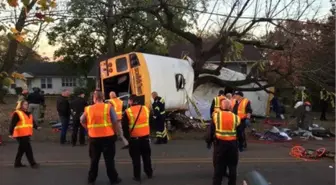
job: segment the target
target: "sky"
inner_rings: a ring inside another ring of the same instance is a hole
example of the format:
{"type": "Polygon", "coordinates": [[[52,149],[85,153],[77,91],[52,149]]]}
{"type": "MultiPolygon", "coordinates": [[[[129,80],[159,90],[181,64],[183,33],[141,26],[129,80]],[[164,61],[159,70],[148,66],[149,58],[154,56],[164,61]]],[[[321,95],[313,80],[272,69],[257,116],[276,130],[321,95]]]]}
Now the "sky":
{"type": "MultiPolygon", "coordinates": [[[[322,18],[329,13],[331,7],[330,0],[316,0],[314,6],[313,4],[314,9],[310,10],[308,13],[303,16],[303,19],[311,17],[314,15],[317,18],[322,18]],[[318,9],[318,13],[315,15],[315,14],[318,9]]],[[[206,14],[201,14],[198,20],[198,27],[201,31],[204,27],[204,30],[212,30],[218,28],[218,22],[222,22],[221,20],[221,16],[212,15],[206,14]],[[208,20],[210,16],[210,22],[208,20]]],[[[37,51],[40,55],[48,57],[52,60],[55,49],[56,51],[60,46],[52,46],[48,44],[48,40],[45,34],[42,35],[38,43],[37,51]]],[[[231,5],[224,4],[223,2],[227,3],[229,1],[221,0],[210,0],[207,12],[211,12],[214,8],[214,13],[222,14],[226,14],[230,11],[227,7],[231,8],[231,5]]],[[[255,7],[251,5],[243,15],[243,17],[252,17],[254,14],[255,7]]],[[[262,3],[258,10],[258,17],[263,17],[265,14],[265,5],[262,3]]],[[[266,29],[258,28],[252,33],[256,35],[260,35],[264,33],[266,29]]],[[[283,3],[287,3],[291,0],[282,0],[283,3]]],[[[280,14],[278,17],[283,17],[285,16],[280,14]]],[[[262,2],[267,0],[258,0],[262,2]]]]}

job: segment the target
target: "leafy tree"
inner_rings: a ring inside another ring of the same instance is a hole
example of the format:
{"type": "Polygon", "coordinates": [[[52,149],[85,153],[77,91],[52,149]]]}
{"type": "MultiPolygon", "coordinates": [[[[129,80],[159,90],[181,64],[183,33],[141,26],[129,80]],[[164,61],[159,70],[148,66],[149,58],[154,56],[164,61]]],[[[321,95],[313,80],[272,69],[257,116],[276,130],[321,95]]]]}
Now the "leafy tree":
{"type": "Polygon", "coordinates": [[[283,51],[277,51],[267,50],[267,56],[273,64],[267,71],[276,70],[278,74],[274,77],[286,76],[286,80],[293,86],[300,86],[304,85],[317,89],[325,88],[334,92],[335,86],[335,17],[331,16],[326,19],[318,21],[314,20],[303,22],[286,21],[281,25],[283,29],[277,29],[268,35],[268,39],[273,43],[282,42],[286,42],[287,44],[283,51]]]}
{"type": "MultiPolygon", "coordinates": [[[[63,17],[58,25],[56,25],[48,35],[50,43],[54,45],[58,43],[62,45],[55,53],[55,57],[64,56],[63,61],[70,66],[78,68],[83,62],[88,64],[82,65],[81,73],[85,76],[90,70],[94,59],[101,55],[106,54],[110,56],[115,56],[124,53],[134,51],[139,51],[164,55],[168,53],[168,47],[172,44],[184,40],[162,28],[151,14],[144,12],[140,12],[138,8],[141,2],[136,0],[122,1],[114,0],[111,6],[111,0],[102,1],[80,0],[72,0],[68,5],[68,15],[63,17]]],[[[185,27],[190,26],[187,21],[181,18],[175,23],[180,27],[185,27]]],[[[189,11],[189,16],[193,15],[189,11]]]]}
{"type": "Polygon", "coordinates": [[[6,85],[7,78],[12,78],[16,76],[14,72],[15,68],[22,64],[28,55],[31,54],[31,50],[28,49],[24,57],[18,55],[18,51],[20,51],[20,47],[25,47],[32,48],[37,42],[41,32],[45,28],[42,23],[49,23],[54,20],[50,17],[52,11],[56,6],[55,0],[7,0],[7,3],[1,3],[0,11],[7,14],[1,14],[0,31],[7,33],[8,41],[2,37],[2,41],[8,42],[8,47],[5,47],[6,51],[0,61],[0,73],[2,74],[0,77],[0,103],[2,103],[4,94],[3,90],[3,86],[6,85]]]}

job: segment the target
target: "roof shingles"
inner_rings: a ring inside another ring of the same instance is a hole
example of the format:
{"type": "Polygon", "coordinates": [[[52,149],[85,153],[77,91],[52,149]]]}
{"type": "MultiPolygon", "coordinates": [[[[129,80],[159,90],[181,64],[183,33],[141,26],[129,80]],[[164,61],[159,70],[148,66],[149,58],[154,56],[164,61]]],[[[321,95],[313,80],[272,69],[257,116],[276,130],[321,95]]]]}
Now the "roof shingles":
{"type": "Polygon", "coordinates": [[[38,63],[26,63],[19,67],[18,72],[23,73],[25,72],[33,75],[34,76],[76,76],[78,75],[61,64],[62,63],[56,62],[40,62],[38,63]]]}

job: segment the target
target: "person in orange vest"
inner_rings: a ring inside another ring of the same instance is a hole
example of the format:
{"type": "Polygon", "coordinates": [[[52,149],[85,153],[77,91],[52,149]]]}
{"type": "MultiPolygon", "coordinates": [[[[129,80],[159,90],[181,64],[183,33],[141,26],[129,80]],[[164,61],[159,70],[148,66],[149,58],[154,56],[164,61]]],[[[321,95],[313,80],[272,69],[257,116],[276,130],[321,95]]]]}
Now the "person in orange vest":
{"type": "Polygon", "coordinates": [[[132,159],[133,169],[133,180],[141,182],[141,163],[140,159],[141,157],[144,167],[144,171],[149,179],[152,178],[153,172],[151,162],[151,158],[150,137],[149,139],[150,132],[150,128],[149,124],[150,118],[150,112],[147,107],[136,102],[136,95],[131,95],[129,99],[129,103],[130,107],[126,109],[123,115],[122,122],[123,129],[125,136],[129,141],[129,154],[132,159]]]}
{"type": "Polygon", "coordinates": [[[123,130],[121,125],[122,113],[123,105],[123,101],[121,100],[117,97],[115,92],[111,91],[109,94],[110,99],[107,101],[112,104],[117,115],[118,122],[118,126],[119,130],[118,131],[119,135],[123,142],[124,146],[123,145],[122,149],[127,149],[129,144],[127,139],[124,137],[123,130]]]}
{"type": "Polygon", "coordinates": [[[227,93],[226,96],[227,99],[231,101],[231,108],[233,108],[236,103],[236,101],[235,97],[233,97],[231,93],[227,93]]]}
{"type": "Polygon", "coordinates": [[[15,168],[26,167],[26,165],[22,164],[21,161],[23,154],[26,154],[29,163],[32,168],[38,168],[39,164],[35,161],[30,141],[30,137],[32,136],[33,132],[33,128],[38,129],[42,127],[38,127],[32,115],[28,110],[28,102],[25,100],[18,102],[18,104],[15,111],[13,112],[10,126],[9,131],[9,137],[14,138],[18,141],[19,145],[15,160],[14,166],[15,168]]]}
{"type": "Polygon", "coordinates": [[[249,122],[251,117],[252,111],[251,105],[250,101],[246,98],[244,98],[244,96],[243,92],[239,91],[237,91],[235,92],[236,102],[232,110],[232,112],[239,116],[240,120],[241,118],[241,123],[239,127],[237,129],[239,147],[239,151],[243,152],[242,151],[247,148],[247,145],[245,133],[245,129],[249,122]]]}
{"type": "Polygon", "coordinates": [[[214,143],[214,151],[213,155],[214,169],[213,185],[221,185],[222,183],[223,176],[226,176],[226,171],[228,167],[229,172],[227,176],[228,178],[228,185],[236,185],[237,171],[238,160],[239,156],[238,154],[237,133],[237,128],[240,124],[240,119],[238,116],[231,112],[231,101],[227,100],[223,100],[220,102],[221,106],[221,111],[215,112],[212,116],[212,123],[209,128],[207,133],[206,140],[208,148],[210,148],[212,143],[214,143]]]}
{"type": "Polygon", "coordinates": [[[221,110],[220,109],[220,104],[221,100],[226,99],[224,90],[220,90],[218,94],[219,95],[215,97],[212,102],[210,109],[210,115],[214,114],[213,113],[213,112],[221,110]]]}
{"type": "Polygon", "coordinates": [[[119,184],[122,180],[118,176],[118,174],[115,168],[115,143],[117,139],[115,132],[118,130],[117,117],[116,113],[111,105],[107,103],[105,105],[103,95],[101,91],[95,91],[93,95],[93,100],[94,104],[86,107],[83,114],[80,119],[83,127],[87,129],[89,138],[89,154],[91,161],[90,167],[88,175],[88,183],[92,185],[94,184],[98,175],[98,170],[101,153],[103,153],[106,169],[107,175],[109,179],[111,184],[119,184]]]}

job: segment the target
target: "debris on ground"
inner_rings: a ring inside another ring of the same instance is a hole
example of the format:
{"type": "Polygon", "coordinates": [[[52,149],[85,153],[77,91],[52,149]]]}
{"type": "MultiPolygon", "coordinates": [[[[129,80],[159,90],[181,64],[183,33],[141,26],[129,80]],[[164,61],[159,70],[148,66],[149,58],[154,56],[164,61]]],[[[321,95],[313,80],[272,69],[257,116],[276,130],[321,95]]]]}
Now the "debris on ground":
{"type": "Polygon", "coordinates": [[[304,147],[300,146],[293,146],[295,147],[291,148],[289,155],[296,158],[313,159],[315,159],[322,158],[326,151],[326,149],[324,148],[320,148],[316,150],[310,149],[305,149],[304,147]]]}
{"type": "Polygon", "coordinates": [[[289,141],[293,139],[287,135],[289,134],[285,133],[287,132],[281,131],[276,127],[274,125],[271,129],[263,133],[259,133],[254,129],[253,128],[251,134],[259,140],[272,141],[276,142],[280,142],[289,141]]]}
{"type": "Polygon", "coordinates": [[[333,159],[334,161],[335,159],[335,152],[327,151],[326,148],[320,148],[316,150],[312,149],[305,149],[304,147],[300,146],[293,146],[295,147],[291,148],[289,155],[296,158],[311,159],[319,159],[324,157],[333,159]]]}

